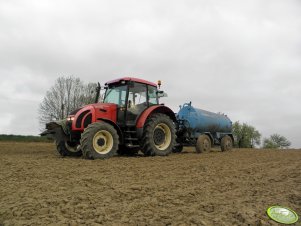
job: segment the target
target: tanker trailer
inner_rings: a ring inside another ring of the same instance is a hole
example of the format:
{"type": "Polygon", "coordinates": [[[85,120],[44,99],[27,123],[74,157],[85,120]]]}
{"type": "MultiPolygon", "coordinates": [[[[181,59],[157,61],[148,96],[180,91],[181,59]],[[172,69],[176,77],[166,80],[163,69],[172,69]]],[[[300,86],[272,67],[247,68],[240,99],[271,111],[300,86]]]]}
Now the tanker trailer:
{"type": "Polygon", "coordinates": [[[225,114],[215,113],[196,108],[192,106],[191,101],[190,103],[186,103],[182,106],[180,106],[180,111],[176,114],[177,120],[177,144],[173,150],[173,152],[181,152],[184,146],[195,146],[197,153],[206,152],[210,152],[212,145],[219,145],[222,151],[226,151],[231,150],[233,145],[234,141],[232,133],[232,122],[225,114]]]}

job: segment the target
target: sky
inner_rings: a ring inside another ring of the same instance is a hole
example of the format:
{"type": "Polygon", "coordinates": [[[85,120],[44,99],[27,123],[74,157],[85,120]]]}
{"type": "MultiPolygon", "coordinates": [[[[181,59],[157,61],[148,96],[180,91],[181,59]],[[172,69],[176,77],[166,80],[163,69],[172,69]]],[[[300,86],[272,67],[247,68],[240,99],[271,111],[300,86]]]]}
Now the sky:
{"type": "Polygon", "coordinates": [[[0,134],[38,135],[40,130],[38,119],[38,108],[46,93],[58,77],[71,75],[79,78],[85,82],[99,82],[103,84],[107,81],[120,77],[131,76],[153,81],[162,80],[162,88],[169,96],[162,101],[176,112],[181,104],[191,101],[193,106],[214,112],[225,112],[233,122],[238,121],[247,123],[253,126],[265,137],[277,132],[292,141],[292,147],[301,149],[301,0],[172,0],[109,0],[0,0],[0,134]]]}

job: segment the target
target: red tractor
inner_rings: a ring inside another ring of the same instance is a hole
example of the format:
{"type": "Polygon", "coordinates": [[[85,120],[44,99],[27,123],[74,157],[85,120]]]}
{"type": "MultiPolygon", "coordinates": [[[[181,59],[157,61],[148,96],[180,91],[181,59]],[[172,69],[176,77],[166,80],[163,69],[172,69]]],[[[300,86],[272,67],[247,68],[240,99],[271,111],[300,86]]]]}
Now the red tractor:
{"type": "MultiPolygon", "coordinates": [[[[173,111],[169,108],[159,103],[159,98],[164,96],[164,92],[158,89],[157,84],[140,79],[125,77],[105,83],[105,94],[102,103],[98,103],[87,105],[70,113],[67,119],[57,122],[51,122],[46,125],[46,131],[40,135],[52,134],[56,142],[58,152],[63,156],[78,156],[82,155],[86,158],[91,159],[101,159],[111,157],[117,154],[132,154],[141,150],[145,155],[150,156],[157,155],[164,156],[169,154],[174,149],[176,141],[176,132],[175,125],[177,120],[173,111]]],[[[100,88],[98,91],[98,97],[100,88]]]]}

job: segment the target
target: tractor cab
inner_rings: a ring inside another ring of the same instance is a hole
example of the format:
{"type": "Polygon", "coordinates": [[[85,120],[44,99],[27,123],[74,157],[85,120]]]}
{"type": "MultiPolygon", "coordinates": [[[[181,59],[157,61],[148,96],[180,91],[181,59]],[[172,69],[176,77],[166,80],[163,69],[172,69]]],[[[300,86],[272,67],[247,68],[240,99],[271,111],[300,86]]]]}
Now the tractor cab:
{"type": "Polygon", "coordinates": [[[158,91],[156,84],[141,79],[127,78],[123,78],[106,83],[105,87],[106,91],[104,96],[103,103],[109,103],[117,105],[117,125],[122,127],[127,126],[134,126],[138,118],[145,110],[154,105],[159,105],[159,97],[163,91],[158,91]]]}

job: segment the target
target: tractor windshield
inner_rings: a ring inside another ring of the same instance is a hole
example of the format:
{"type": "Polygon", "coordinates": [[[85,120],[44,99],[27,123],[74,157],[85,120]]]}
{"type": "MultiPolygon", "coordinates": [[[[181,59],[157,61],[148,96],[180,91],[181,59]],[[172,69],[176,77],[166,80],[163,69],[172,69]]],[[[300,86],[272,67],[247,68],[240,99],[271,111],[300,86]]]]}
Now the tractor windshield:
{"type": "Polygon", "coordinates": [[[112,103],[116,104],[120,106],[125,106],[126,98],[127,87],[126,85],[123,85],[119,86],[112,86],[108,87],[106,92],[105,97],[103,102],[106,103],[112,103]]]}

